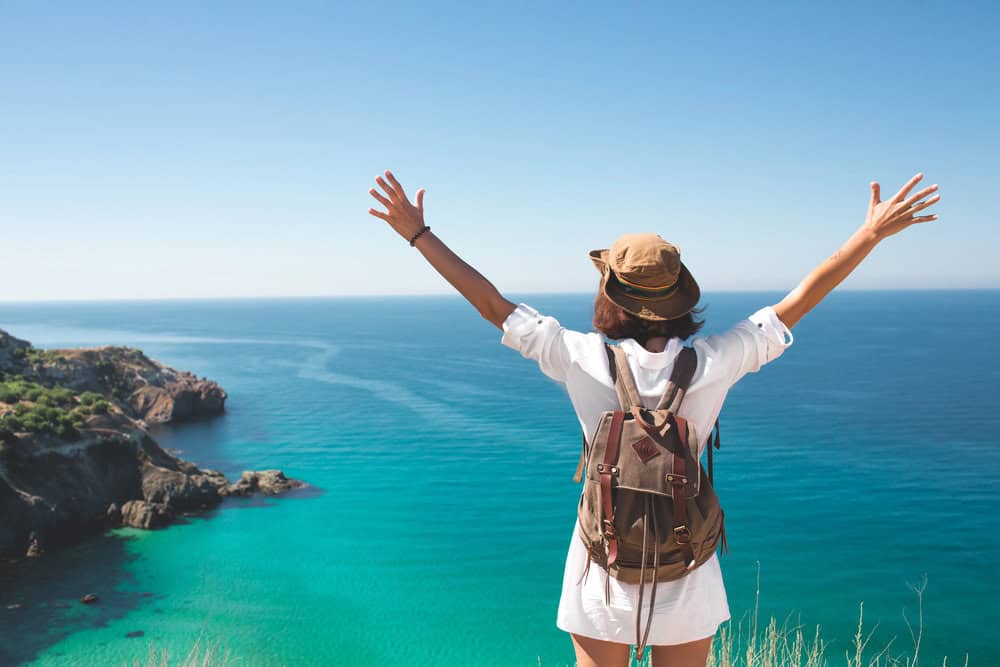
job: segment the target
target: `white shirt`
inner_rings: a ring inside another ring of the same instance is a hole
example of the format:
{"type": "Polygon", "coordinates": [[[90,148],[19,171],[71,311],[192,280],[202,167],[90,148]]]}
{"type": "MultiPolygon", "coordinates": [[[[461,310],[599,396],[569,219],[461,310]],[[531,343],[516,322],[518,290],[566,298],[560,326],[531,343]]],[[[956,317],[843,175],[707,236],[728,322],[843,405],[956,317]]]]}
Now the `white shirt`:
{"type": "MultiPolygon", "coordinates": [[[[557,320],[521,303],[503,323],[503,344],[538,362],[541,372],[565,386],[585,436],[592,439],[602,412],[618,407],[602,335],[567,330],[557,320]]],[[[729,388],[748,372],[754,372],[777,357],[794,341],[791,333],[771,307],[765,307],[720,335],[693,338],[690,345],[697,351],[697,368],[679,411],[693,430],[700,458],[729,388]]],[[[580,538],[574,534],[570,541],[556,626],[568,632],[607,641],[633,644],[638,586],[611,579],[611,605],[605,604],[604,571],[595,564],[580,584],[588,556],[580,538]]],[[[654,616],[649,645],[678,644],[712,636],[720,624],[729,618],[728,604],[717,556],[711,559],[681,579],[658,584],[654,616]]],[[[685,344],[680,338],[671,338],[663,352],[649,352],[632,338],[620,341],[644,405],[652,409],[664,392],[677,354],[685,344]]]]}

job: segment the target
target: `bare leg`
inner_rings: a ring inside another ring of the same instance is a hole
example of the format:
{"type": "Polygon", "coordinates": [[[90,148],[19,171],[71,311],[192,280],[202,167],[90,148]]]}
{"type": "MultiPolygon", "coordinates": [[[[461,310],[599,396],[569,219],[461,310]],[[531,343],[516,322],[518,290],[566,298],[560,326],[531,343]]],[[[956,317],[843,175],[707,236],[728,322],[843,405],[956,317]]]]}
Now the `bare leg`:
{"type": "Polygon", "coordinates": [[[652,646],[652,667],[705,667],[712,642],[712,636],[684,644],[652,646]]]}
{"type": "Polygon", "coordinates": [[[571,634],[577,658],[577,667],[627,667],[631,645],[599,640],[571,634]]]}

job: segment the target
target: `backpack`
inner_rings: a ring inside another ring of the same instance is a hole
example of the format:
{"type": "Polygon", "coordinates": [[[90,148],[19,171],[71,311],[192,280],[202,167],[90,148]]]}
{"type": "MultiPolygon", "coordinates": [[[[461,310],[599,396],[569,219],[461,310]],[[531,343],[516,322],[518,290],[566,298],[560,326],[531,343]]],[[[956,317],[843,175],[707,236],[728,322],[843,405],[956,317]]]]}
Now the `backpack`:
{"type": "MultiPolygon", "coordinates": [[[[636,643],[638,657],[642,656],[652,621],[657,583],[680,578],[709,559],[724,538],[724,516],[712,484],[711,475],[705,473],[698,460],[697,441],[686,420],[677,414],[698,363],[694,348],[684,347],[678,355],[664,394],[654,409],[644,409],[623,349],[605,343],[609,369],[621,407],[602,413],[593,439],[588,444],[584,435],[584,450],[575,481],[585,476],[578,511],[579,526],[590,557],[584,575],[595,561],[611,576],[624,582],[640,584],[636,615],[636,643]],[[643,598],[647,581],[652,583],[645,631],[640,633],[643,598]]],[[[610,581],[605,580],[606,598],[610,603],[610,581]]],[[[708,443],[710,469],[713,443],[708,443]]],[[[716,430],[715,448],[720,444],[716,430]]]]}

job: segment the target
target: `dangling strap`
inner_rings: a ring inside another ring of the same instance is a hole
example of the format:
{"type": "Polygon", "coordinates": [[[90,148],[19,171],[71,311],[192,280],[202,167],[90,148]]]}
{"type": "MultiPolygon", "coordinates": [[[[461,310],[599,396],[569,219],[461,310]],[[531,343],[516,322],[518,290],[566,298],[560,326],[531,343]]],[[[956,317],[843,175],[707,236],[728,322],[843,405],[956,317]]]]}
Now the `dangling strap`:
{"type": "Polygon", "coordinates": [[[728,544],[727,542],[725,524],[725,515],[724,511],[720,507],[721,519],[721,525],[720,532],[722,549],[727,557],[729,554],[728,544]]]}
{"type": "MultiPolygon", "coordinates": [[[[708,472],[710,485],[715,488],[714,482],[713,463],[713,449],[720,449],[720,427],[718,417],[714,426],[714,437],[710,436],[708,443],[708,472]]],[[[725,523],[725,512],[720,508],[721,517],[720,536],[720,545],[725,554],[729,555],[728,543],[727,541],[725,523]]]]}
{"type": "Polygon", "coordinates": [[[586,582],[589,572],[592,559],[589,552],[584,552],[585,563],[583,571],[577,582],[578,586],[586,582]]]}
{"type": "Polygon", "coordinates": [[[581,483],[585,464],[587,445],[586,434],[582,435],[582,450],[579,458],[577,467],[572,480],[577,483],[581,483]]]}
{"type": "MultiPolygon", "coordinates": [[[[654,545],[653,556],[653,569],[652,584],[645,630],[640,638],[639,633],[639,614],[641,613],[642,601],[641,588],[637,609],[637,623],[636,658],[642,661],[647,644],[654,613],[660,561],[660,542],[659,529],[652,497],[647,497],[647,506],[645,522],[652,520],[654,545]]],[[[644,581],[644,575],[641,575],[640,587],[644,581]]],[[[644,548],[643,559],[645,565],[646,556],[644,548]]]]}
{"type": "MultiPolygon", "coordinates": [[[[636,645],[637,659],[642,660],[644,648],[641,631],[641,623],[645,583],[645,578],[648,550],[648,538],[650,518],[650,510],[651,502],[649,494],[644,494],[643,499],[643,532],[639,584],[635,615],[636,645]]],[[[655,544],[654,550],[659,553],[659,544],[655,544]]]]}
{"type": "Polygon", "coordinates": [[[708,473],[710,485],[714,488],[713,459],[713,449],[720,449],[720,432],[719,421],[717,417],[714,427],[714,441],[711,435],[708,444],[707,460],[708,464],[708,473]]]}

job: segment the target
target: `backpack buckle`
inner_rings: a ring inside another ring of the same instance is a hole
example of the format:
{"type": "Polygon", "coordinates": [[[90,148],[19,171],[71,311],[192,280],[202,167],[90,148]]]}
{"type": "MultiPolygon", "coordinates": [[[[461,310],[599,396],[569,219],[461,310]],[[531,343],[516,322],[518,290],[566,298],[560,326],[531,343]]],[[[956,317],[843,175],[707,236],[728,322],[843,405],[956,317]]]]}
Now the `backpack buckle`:
{"type": "Polygon", "coordinates": [[[598,473],[602,474],[606,473],[614,475],[618,474],[619,470],[617,466],[609,465],[602,463],[598,463],[596,467],[598,473]]]}
{"type": "Polygon", "coordinates": [[[687,476],[672,473],[668,473],[665,477],[668,482],[675,483],[681,485],[685,485],[688,481],[687,476]]]}
{"type": "Polygon", "coordinates": [[[690,543],[691,534],[689,528],[684,524],[673,527],[673,531],[679,543],[684,544],[690,543]]]}
{"type": "Polygon", "coordinates": [[[609,539],[616,537],[616,533],[614,525],[612,521],[605,518],[602,522],[604,526],[604,535],[609,539]]]}

